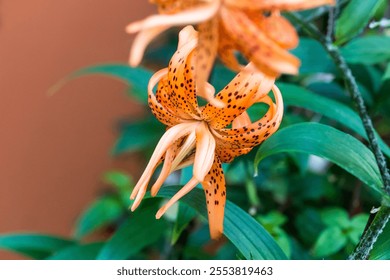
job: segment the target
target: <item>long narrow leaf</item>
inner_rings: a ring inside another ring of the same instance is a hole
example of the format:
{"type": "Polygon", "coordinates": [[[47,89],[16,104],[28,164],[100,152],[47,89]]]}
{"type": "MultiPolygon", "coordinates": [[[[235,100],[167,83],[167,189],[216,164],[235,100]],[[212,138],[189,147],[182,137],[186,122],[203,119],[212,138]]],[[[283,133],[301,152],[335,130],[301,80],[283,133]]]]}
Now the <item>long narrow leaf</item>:
{"type": "MultiPolygon", "coordinates": [[[[231,202],[227,200],[226,205],[224,223],[224,234],[236,247],[246,259],[267,260],[272,260],[287,259],[287,258],[281,249],[267,231],[252,217],[247,213],[231,202]]],[[[200,188],[196,188],[180,200],[197,210],[203,217],[207,217],[206,203],[205,202],[204,193],[200,188]]],[[[165,197],[171,197],[181,188],[176,186],[168,186],[160,190],[158,196],[165,197]]]]}
{"type": "Polygon", "coordinates": [[[359,179],[378,193],[383,195],[383,185],[375,159],[371,151],[355,138],[345,133],[326,125],[315,123],[300,123],[280,130],[264,142],[257,151],[255,162],[255,167],[265,158],[271,155],[285,152],[302,153],[312,154],[326,159],[336,164],[359,179]]]}
{"type": "Polygon", "coordinates": [[[127,259],[134,255],[147,246],[157,241],[163,234],[167,226],[165,219],[155,220],[156,205],[146,207],[141,207],[127,219],[106,243],[98,254],[97,259],[104,260],[122,260],[127,259]]]}
{"type": "MultiPolygon", "coordinates": [[[[317,95],[301,87],[295,85],[279,83],[278,86],[283,94],[284,102],[289,105],[300,107],[316,112],[336,121],[367,139],[367,135],[364,129],[362,122],[357,113],[347,106],[343,104],[325,97],[317,95]]],[[[387,156],[390,157],[390,147],[376,134],[378,138],[378,142],[380,147],[387,156]]]]}
{"type": "Polygon", "coordinates": [[[76,244],[76,242],[71,240],[55,236],[48,235],[44,235],[32,233],[26,233],[22,234],[14,234],[0,235],[0,248],[18,253],[30,257],[34,259],[43,259],[48,257],[55,252],[63,248],[76,244]]]}
{"type": "Polygon", "coordinates": [[[342,55],[348,63],[368,64],[368,65],[372,64],[381,63],[386,61],[390,59],[390,37],[386,36],[368,36],[354,39],[341,49],[342,55]]]}
{"type": "Polygon", "coordinates": [[[97,243],[93,243],[81,245],[78,245],[70,246],[58,251],[48,258],[48,260],[94,260],[101,249],[103,245],[103,243],[99,242],[97,243]]]}
{"type": "Polygon", "coordinates": [[[104,226],[114,222],[123,214],[125,210],[119,201],[113,197],[104,197],[94,202],[92,205],[91,204],[79,218],[76,225],[75,232],[75,238],[81,238],[104,226]]]}
{"type": "Polygon", "coordinates": [[[351,0],[348,4],[342,11],[340,16],[336,22],[335,34],[336,38],[336,44],[340,44],[344,43],[360,33],[367,24],[374,15],[377,10],[381,5],[384,0],[363,0],[365,1],[357,0],[351,0]]]}
{"type": "Polygon", "coordinates": [[[104,64],[83,68],[72,73],[60,81],[51,88],[50,93],[54,93],[65,84],[72,80],[83,76],[92,75],[102,75],[118,79],[130,85],[132,90],[131,89],[131,93],[136,99],[145,104],[147,103],[147,87],[150,77],[152,76],[152,72],[140,67],[134,68],[124,64],[104,64]]]}

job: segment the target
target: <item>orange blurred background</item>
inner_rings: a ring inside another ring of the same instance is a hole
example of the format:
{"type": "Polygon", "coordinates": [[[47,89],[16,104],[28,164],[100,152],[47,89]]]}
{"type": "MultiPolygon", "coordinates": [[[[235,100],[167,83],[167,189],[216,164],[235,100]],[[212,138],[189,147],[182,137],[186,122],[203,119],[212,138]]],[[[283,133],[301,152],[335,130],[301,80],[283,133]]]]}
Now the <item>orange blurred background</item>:
{"type": "MultiPolygon", "coordinates": [[[[87,77],[72,81],[53,96],[48,97],[47,90],[61,78],[79,68],[99,63],[116,62],[126,63],[132,38],[124,32],[125,24],[151,13],[155,8],[146,1],[127,0],[107,1],[81,0],[55,1],[51,0],[1,0],[0,5],[0,160],[0,233],[30,231],[69,236],[76,218],[83,208],[98,195],[103,186],[100,179],[103,172],[115,167],[138,174],[137,167],[132,165],[128,158],[111,158],[109,152],[117,136],[114,125],[121,118],[140,115],[142,109],[124,95],[125,85],[103,77],[87,77]]],[[[13,254],[0,251],[0,259],[18,257],[13,254]]]]}

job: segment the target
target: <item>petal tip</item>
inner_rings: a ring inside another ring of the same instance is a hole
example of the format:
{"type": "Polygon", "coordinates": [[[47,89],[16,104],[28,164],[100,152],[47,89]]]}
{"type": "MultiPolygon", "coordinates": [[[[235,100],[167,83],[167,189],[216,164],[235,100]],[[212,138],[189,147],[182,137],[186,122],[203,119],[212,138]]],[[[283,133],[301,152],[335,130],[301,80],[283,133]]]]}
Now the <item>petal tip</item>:
{"type": "Polygon", "coordinates": [[[141,30],[142,28],[141,29],[142,25],[142,22],[134,22],[129,24],[125,27],[125,29],[126,33],[131,34],[135,33],[141,30]]]}
{"type": "Polygon", "coordinates": [[[160,219],[164,213],[165,211],[163,209],[162,207],[160,210],[159,209],[155,216],[156,219],[160,219]]]}
{"type": "Polygon", "coordinates": [[[210,235],[211,239],[215,240],[219,240],[222,237],[223,229],[213,230],[210,229],[210,235]]]}

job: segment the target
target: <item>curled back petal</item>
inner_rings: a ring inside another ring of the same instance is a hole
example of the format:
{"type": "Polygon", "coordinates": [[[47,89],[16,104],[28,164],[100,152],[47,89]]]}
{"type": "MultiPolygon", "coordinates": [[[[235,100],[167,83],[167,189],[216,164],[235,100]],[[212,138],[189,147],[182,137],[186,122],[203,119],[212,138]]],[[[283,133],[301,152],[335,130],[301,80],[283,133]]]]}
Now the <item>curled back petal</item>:
{"type": "Polygon", "coordinates": [[[234,71],[238,72],[242,70],[243,66],[238,62],[238,60],[235,55],[235,52],[237,49],[236,45],[234,41],[226,30],[224,25],[220,20],[219,27],[219,32],[218,53],[219,57],[224,64],[229,68],[234,71]]]}
{"type": "Polygon", "coordinates": [[[159,26],[176,26],[194,24],[201,22],[207,21],[215,15],[218,10],[220,5],[220,1],[219,0],[215,1],[210,1],[202,5],[170,15],[153,15],[146,18],[144,20],[129,24],[126,28],[126,31],[131,34],[147,29],[152,28],[159,26]]]}
{"type": "Polygon", "coordinates": [[[266,10],[274,10],[276,9],[289,11],[309,9],[324,5],[334,5],[336,0],[275,0],[261,0],[257,1],[249,0],[225,0],[225,4],[232,7],[248,9],[257,10],[261,9],[266,10]]]}
{"type": "Polygon", "coordinates": [[[247,112],[245,110],[242,114],[235,119],[233,120],[232,124],[232,128],[240,128],[244,126],[250,125],[251,123],[251,121],[247,112]]]}
{"type": "Polygon", "coordinates": [[[222,168],[220,159],[217,157],[215,157],[211,168],[201,183],[205,193],[206,199],[206,204],[208,213],[208,217],[210,230],[210,235],[212,239],[217,239],[221,236],[223,232],[223,228],[224,212],[226,200],[226,190],[224,174],[222,168]]]}
{"type": "Polygon", "coordinates": [[[212,129],[212,133],[216,136],[217,150],[223,151],[225,149],[235,149],[252,148],[255,146],[260,144],[278,129],[282,118],[284,109],[283,106],[283,102],[281,94],[279,90],[275,85],[272,89],[275,97],[276,105],[269,96],[265,96],[258,101],[269,105],[268,112],[259,120],[248,125],[238,128],[215,130],[212,129]]]}
{"type": "Polygon", "coordinates": [[[220,129],[225,127],[231,123],[236,118],[255,102],[254,97],[259,89],[263,76],[263,74],[256,71],[246,71],[244,70],[237,75],[229,84],[216,95],[216,98],[225,104],[222,108],[217,108],[211,104],[207,104],[202,111],[202,115],[209,123],[210,127],[216,129],[220,129]]]}
{"type": "Polygon", "coordinates": [[[248,60],[252,61],[259,70],[269,76],[278,76],[279,73],[293,74],[297,74],[300,65],[300,61],[286,50],[281,47],[276,43],[265,35],[257,26],[244,12],[237,10],[232,11],[223,7],[220,12],[225,28],[229,34],[229,36],[235,40],[237,48],[248,60]]]}
{"type": "Polygon", "coordinates": [[[253,148],[251,147],[249,148],[217,148],[216,151],[217,156],[221,159],[222,163],[223,162],[229,163],[230,162],[235,158],[239,156],[244,155],[250,152],[253,148]]]}
{"type": "Polygon", "coordinates": [[[259,88],[254,98],[256,102],[262,98],[264,96],[270,92],[275,83],[275,77],[270,77],[266,75],[263,76],[265,77],[263,77],[259,88]]]}
{"type": "Polygon", "coordinates": [[[218,99],[214,99],[214,96],[209,94],[210,92],[206,90],[206,84],[209,78],[218,50],[218,42],[219,36],[218,27],[219,23],[218,17],[214,17],[208,21],[198,24],[199,40],[197,49],[196,60],[196,77],[197,89],[198,95],[203,97],[212,104],[217,107],[223,105],[216,100],[218,99]]]}
{"type": "Polygon", "coordinates": [[[216,145],[215,140],[213,136],[210,132],[206,123],[202,121],[196,129],[196,147],[194,163],[193,174],[196,179],[201,182],[209,171],[213,163],[215,151],[215,147],[216,145]]]}
{"type": "Polygon", "coordinates": [[[185,9],[192,8],[200,4],[198,0],[188,0],[184,1],[178,0],[150,0],[150,2],[157,4],[160,13],[169,14],[176,13],[181,11],[185,9]]]}
{"type": "Polygon", "coordinates": [[[189,166],[193,165],[195,156],[195,153],[194,153],[190,155],[189,155],[181,161],[182,162],[178,165],[176,167],[173,171],[179,170],[189,166]]]}
{"type": "Polygon", "coordinates": [[[299,38],[297,33],[294,27],[288,20],[281,16],[279,11],[271,12],[270,16],[265,16],[257,12],[254,12],[255,15],[251,18],[256,23],[259,28],[265,35],[284,49],[292,49],[297,47],[299,42],[299,38]]]}
{"type": "MultiPolygon", "coordinates": [[[[205,99],[210,101],[212,99],[213,101],[217,100],[214,98],[215,90],[215,89],[210,83],[206,82],[204,88],[204,92],[197,92],[198,97],[201,97],[205,99]]],[[[215,106],[220,107],[219,101],[215,106]]],[[[213,104],[214,106],[214,103],[213,104]]]]}
{"type": "Polygon", "coordinates": [[[196,133],[197,132],[193,131],[187,137],[184,141],[182,146],[180,148],[172,163],[171,170],[171,172],[178,169],[176,168],[182,163],[184,159],[188,158],[188,156],[192,154],[193,150],[195,149],[196,141],[196,133]]]}
{"type": "Polygon", "coordinates": [[[170,15],[153,15],[141,21],[139,21],[129,24],[126,28],[126,32],[130,34],[140,32],[137,36],[134,43],[137,43],[133,46],[130,58],[130,64],[134,66],[138,65],[142,58],[145,49],[148,43],[159,34],[170,27],[197,23],[206,21],[214,16],[218,10],[221,1],[212,1],[202,5],[170,15]]]}
{"type": "Polygon", "coordinates": [[[179,139],[168,148],[164,158],[164,163],[160,173],[159,176],[154,184],[151,188],[151,195],[154,196],[156,195],[164,182],[168,177],[171,174],[172,166],[173,161],[181,144],[183,140],[184,139],[179,139]]]}
{"type": "MultiPolygon", "coordinates": [[[[179,116],[175,115],[165,106],[157,100],[156,96],[153,91],[153,89],[158,82],[169,73],[167,67],[155,73],[151,78],[148,85],[148,104],[154,116],[162,123],[168,126],[173,126],[177,124],[184,122],[179,116]]],[[[158,91],[164,90],[159,88],[158,91]]],[[[163,92],[158,94],[163,95],[163,92]]]]}
{"type": "Polygon", "coordinates": [[[151,41],[161,33],[165,31],[165,30],[169,28],[169,26],[157,26],[155,27],[140,31],[140,32],[135,38],[130,51],[129,62],[130,66],[134,67],[138,66],[141,62],[145,52],[146,48],[151,41]]]}
{"type": "Polygon", "coordinates": [[[135,199],[135,200],[131,208],[132,212],[137,208],[140,203],[146,192],[147,186],[150,180],[152,175],[156,168],[161,158],[172,145],[179,139],[189,134],[194,128],[199,123],[183,123],[175,126],[167,130],[158,143],[152,155],[150,160],[141,177],[134,188],[131,194],[130,199],[135,199]]]}
{"type": "Polygon", "coordinates": [[[160,208],[156,215],[156,219],[158,219],[175,203],[181,198],[189,192],[194,188],[196,187],[196,185],[200,182],[194,177],[184,186],[164,205],[160,208]]]}
{"type": "Polygon", "coordinates": [[[178,49],[175,53],[170,61],[167,75],[165,80],[166,92],[167,96],[165,101],[170,104],[170,109],[180,113],[188,114],[188,118],[199,119],[199,114],[195,84],[195,69],[194,64],[195,62],[193,58],[195,49],[197,45],[198,39],[197,33],[192,26],[188,26],[179,32],[179,40],[178,49]]]}

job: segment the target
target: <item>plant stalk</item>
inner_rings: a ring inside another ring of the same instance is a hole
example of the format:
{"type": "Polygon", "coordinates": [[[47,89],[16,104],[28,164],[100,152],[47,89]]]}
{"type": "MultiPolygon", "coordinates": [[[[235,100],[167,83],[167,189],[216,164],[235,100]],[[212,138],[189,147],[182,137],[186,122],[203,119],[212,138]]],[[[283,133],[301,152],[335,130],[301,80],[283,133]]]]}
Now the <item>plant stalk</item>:
{"type": "MultiPolygon", "coordinates": [[[[371,149],[374,155],[383,181],[385,193],[390,197],[390,175],[384,155],[379,147],[372,121],[368,113],[363,99],[351,70],[340,52],[338,47],[334,45],[329,36],[325,37],[313,24],[304,21],[297,15],[289,12],[289,17],[294,21],[300,25],[302,29],[310,36],[320,42],[333,60],[343,76],[348,91],[356,107],[363,124],[365,130],[368,137],[368,141],[371,149]]],[[[363,260],[367,259],[375,243],[385,227],[390,218],[389,198],[384,196],[382,204],[384,204],[377,213],[372,222],[364,233],[358,245],[349,257],[350,260],[363,260]]]]}
{"type": "Polygon", "coordinates": [[[347,258],[350,260],[367,260],[372,249],[378,238],[382,232],[390,218],[390,208],[386,206],[381,206],[379,210],[376,214],[374,219],[367,229],[364,233],[359,243],[352,254],[347,258]]]}
{"type": "Polygon", "coordinates": [[[342,74],[346,83],[346,87],[351,97],[354,102],[362,122],[367,135],[369,144],[374,154],[384,184],[384,188],[387,194],[390,195],[390,175],[384,155],[379,147],[372,121],[368,113],[360,91],[351,70],[342,56],[337,46],[327,40],[318,30],[313,24],[305,22],[298,16],[292,13],[289,14],[291,19],[298,23],[307,34],[320,42],[331,57],[342,74]]]}

